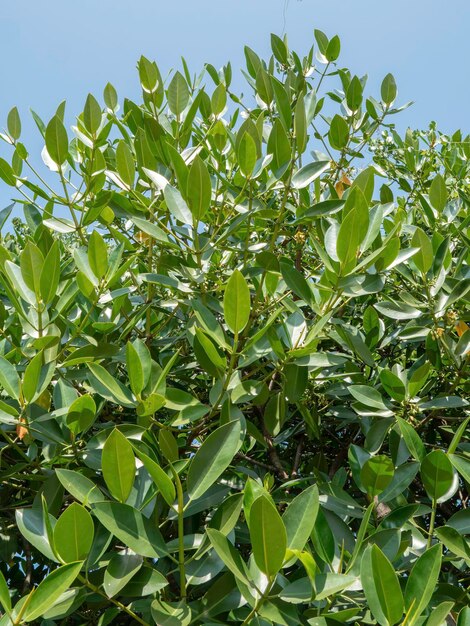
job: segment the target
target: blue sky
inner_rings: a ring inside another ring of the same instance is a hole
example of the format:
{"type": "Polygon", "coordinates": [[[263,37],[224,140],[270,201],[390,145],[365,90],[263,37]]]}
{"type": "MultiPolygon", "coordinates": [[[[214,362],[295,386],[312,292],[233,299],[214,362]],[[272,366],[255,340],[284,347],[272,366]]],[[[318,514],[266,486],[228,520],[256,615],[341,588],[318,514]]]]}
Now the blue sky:
{"type": "MultiPolygon", "coordinates": [[[[81,110],[88,91],[100,97],[103,87],[110,80],[122,96],[139,98],[139,85],[135,68],[138,57],[143,54],[157,61],[163,73],[178,64],[184,55],[193,71],[199,70],[206,61],[218,67],[230,60],[234,70],[234,86],[243,86],[239,70],[244,65],[243,46],[247,44],[261,54],[269,55],[269,33],[282,34],[285,26],[291,48],[303,53],[313,43],[313,28],[319,28],[329,35],[338,34],[342,42],[341,65],[350,68],[353,73],[370,75],[368,93],[377,94],[382,77],[390,71],[395,75],[399,89],[399,103],[414,99],[415,105],[396,118],[398,128],[424,127],[433,119],[447,132],[460,128],[466,133],[470,132],[469,112],[470,84],[467,67],[470,50],[470,3],[466,0],[395,0],[391,3],[380,0],[322,0],[91,0],[17,0],[3,3],[0,43],[0,127],[5,127],[8,110],[15,105],[20,109],[23,125],[23,141],[38,159],[42,145],[29,113],[30,106],[47,122],[61,100],[67,99],[68,120],[81,110]]],[[[4,206],[9,193],[0,185],[0,204],[4,206]]],[[[5,146],[0,146],[0,154],[5,157],[9,154],[5,146]]]]}

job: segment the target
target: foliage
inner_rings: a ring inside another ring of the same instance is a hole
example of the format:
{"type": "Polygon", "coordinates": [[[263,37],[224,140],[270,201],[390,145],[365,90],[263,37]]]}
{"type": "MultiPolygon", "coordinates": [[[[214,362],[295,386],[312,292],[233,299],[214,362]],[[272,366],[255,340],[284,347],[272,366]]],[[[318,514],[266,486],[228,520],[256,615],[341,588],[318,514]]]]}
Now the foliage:
{"type": "Polygon", "coordinates": [[[164,83],[156,64],[142,57],[138,64],[143,102],[123,101],[121,113],[113,86],[104,88],[104,109],[91,94],[70,132],[64,122],[64,103],[47,125],[33,115],[46,144],[41,157],[52,174],[37,172],[22,142],[19,112],[12,109],[3,138],[14,151],[10,162],[0,159],[0,177],[23,206],[25,219],[4,228],[12,207],[2,210],[0,384],[1,557],[0,596],[5,624],[239,624],[243,625],[416,624],[469,623],[470,520],[466,488],[470,480],[468,430],[469,292],[469,142],[458,133],[449,138],[434,128],[400,137],[389,120],[398,110],[395,80],[386,75],[379,99],[364,96],[366,81],[337,66],[340,41],[315,31],[316,45],[302,58],[288,48],[286,40],[272,35],[272,57],[266,62],[246,47],[246,82],[255,97],[239,98],[231,89],[231,64],[192,76],[185,64],[164,83]]]}

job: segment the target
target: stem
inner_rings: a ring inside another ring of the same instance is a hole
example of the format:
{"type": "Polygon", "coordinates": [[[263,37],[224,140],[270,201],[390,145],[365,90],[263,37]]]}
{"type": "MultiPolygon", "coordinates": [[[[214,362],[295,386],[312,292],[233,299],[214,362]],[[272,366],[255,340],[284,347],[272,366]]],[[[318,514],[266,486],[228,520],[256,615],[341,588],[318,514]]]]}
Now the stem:
{"type": "Polygon", "coordinates": [[[106,594],[93,584],[86,578],[79,573],[78,579],[91,590],[95,593],[101,596],[118,607],[132,617],[135,621],[144,626],[151,626],[130,609],[119,601],[113,598],[109,598],[106,594]]]}
{"type": "Polygon", "coordinates": [[[178,508],[178,559],[180,578],[180,597],[183,601],[186,597],[186,585],[185,566],[184,543],[184,502],[182,485],[178,474],[171,464],[170,465],[176,485],[178,508]]]}
{"type": "Polygon", "coordinates": [[[247,626],[251,620],[260,608],[266,599],[269,594],[274,583],[274,581],[270,581],[265,591],[258,600],[246,619],[242,622],[241,626],[247,626]]]}
{"type": "Polygon", "coordinates": [[[427,548],[428,550],[431,546],[433,536],[435,521],[437,506],[436,500],[433,500],[432,508],[429,527],[429,533],[427,543],[427,548]]]}

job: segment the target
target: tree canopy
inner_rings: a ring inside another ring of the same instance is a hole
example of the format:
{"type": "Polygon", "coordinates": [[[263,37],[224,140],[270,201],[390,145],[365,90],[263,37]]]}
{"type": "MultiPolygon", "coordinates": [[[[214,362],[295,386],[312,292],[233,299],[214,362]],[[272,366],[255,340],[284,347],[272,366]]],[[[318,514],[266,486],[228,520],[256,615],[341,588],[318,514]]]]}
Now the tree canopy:
{"type": "Polygon", "coordinates": [[[435,127],[398,134],[392,124],[398,112],[396,80],[388,73],[377,97],[366,97],[366,77],[354,76],[339,64],[340,40],[315,30],[315,43],[304,57],[289,48],[286,38],[271,35],[272,56],[265,61],[246,46],[246,95],[233,92],[231,63],[218,70],[208,63],[197,76],[185,64],[165,81],[155,63],[143,57],[138,62],[142,101],[120,99],[112,85],[105,86],[102,104],[91,94],[70,128],[63,102],[47,124],[32,112],[44,142],[41,169],[22,144],[20,113],[12,108],[2,138],[11,147],[11,160],[0,159],[0,178],[25,216],[9,222],[13,205],[0,212],[0,582],[1,626],[24,624],[117,624],[282,626],[348,624],[469,625],[470,550],[468,404],[470,257],[470,139],[459,132],[446,136],[435,127]]]}

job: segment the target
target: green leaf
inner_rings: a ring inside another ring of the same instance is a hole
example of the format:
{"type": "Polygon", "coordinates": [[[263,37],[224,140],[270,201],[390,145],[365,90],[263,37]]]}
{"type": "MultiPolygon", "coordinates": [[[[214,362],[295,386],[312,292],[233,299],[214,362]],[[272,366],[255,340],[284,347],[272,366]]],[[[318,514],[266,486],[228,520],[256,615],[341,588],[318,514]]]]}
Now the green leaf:
{"type": "Polygon", "coordinates": [[[118,594],[141,568],[143,561],[142,556],[135,554],[113,554],[104,574],[103,587],[107,596],[111,598],[118,594]]]}
{"type": "Polygon", "coordinates": [[[181,73],[178,70],[174,75],[169,85],[167,92],[168,104],[170,109],[173,114],[179,117],[186,107],[189,101],[189,90],[185,79],[181,73]]]}
{"type": "Polygon", "coordinates": [[[59,480],[65,489],[75,498],[85,505],[90,505],[96,502],[100,502],[104,500],[104,496],[100,490],[92,481],[82,474],[73,470],[58,468],[55,471],[59,480]]]}
{"type": "Polygon", "coordinates": [[[452,463],[452,458],[451,456],[457,449],[470,421],[470,414],[462,422],[455,433],[451,442],[449,445],[447,452],[452,463]]]}
{"type": "Polygon", "coordinates": [[[137,597],[139,598],[150,595],[168,586],[168,583],[165,577],[159,572],[149,567],[143,566],[138,573],[133,576],[129,583],[128,582],[121,592],[124,597],[137,597]]]}
{"type": "Polygon", "coordinates": [[[45,304],[49,304],[56,295],[60,277],[60,248],[59,243],[56,239],[51,246],[44,260],[39,280],[39,289],[42,299],[45,304]]]}
{"type": "Polygon", "coordinates": [[[153,93],[159,85],[159,78],[160,78],[158,69],[155,63],[149,61],[145,56],[141,56],[139,60],[138,67],[140,80],[142,88],[148,93],[153,93]]]}
{"type": "Polygon", "coordinates": [[[169,506],[172,506],[175,500],[176,494],[175,487],[172,481],[164,470],[153,460],[148,456],[135,447],[137,455],[144,465],[151,478],[159,490],[162,496],[169,506]]]}
{"type": "Polygon", "coordinates": [[[271,164],[272,170],[275,174],[278,172],[284,173],[285,168],[290,161],[292,156],[292,151],[290,141],[280,119],[275,119],[272,129],[269,136],[267,147],[267,154],[272,154],[273,158],[271,164]]]}
{"type": "Polygon", "coordinates": [[[331,121],[330,128],[328,133],[328,137],[331,147],[337,150],[341,150],[346,147],[349,137],[349,128],[347,123],[345,119],[340,115],[336,114],[331,121]]]}
{"type": "Polygon", "coordinates": [[[454,482],[454,471],[448,456],[441,450],[433,450],[423,459],[420,472],[423,484],[431,500],[437,501],[444,497],[451,489],[454,482]]]}
{"type": "Polygon", "coordinates": [[[434,607],[432,612],[429,616],[426,621],[426,626],[442,626],[445,622],[447,617],[454,605],[454,601],[447,601],[441,603],[434,607]]]}
{"type": "Polygon", "coordinates": [[[51,572],[44,579],[34,591],[23,616],[23,620],[28,622],[35,620],[45,613],[49,609],[50,609],[63,593],[67,590],[77,577],[83,564],[79,562],[64,565],[51,572]]]}
{"type": "Polygon", "coordinates": [[[4,159],[0,157],[0,177],[7,185],[15,187],[16,185],[16,180],[14,172],[12,168],[8,162],[4,159]]]}
{"type": "Polygon", "coordinates": [[[15,513],[15,517],[18,528],[23,537],[49,559],[53,561],[58,561],[49,542],[47,527],[50,520],[46,523],[43,508],[32,508],[30,509],[17,509],[15,513]]]}
{"type": "Polygon", "coordinates": [[[307,122],[306,115],[304,98],[302,94],[300,94],[295,107],[294,116],[294,132],[298,154],[302,154],[305,150],[307,143],[307,122]]]}
{"type": "Polygon", "coordinates": [[[90,362],[86,364],[93,376],[92,383],[96,390],[104,397],[119,405],[134,407],[134,402],[132,396],[129,391],[104,368],[99,364],[90,362]]]}
{"type": "Polygon", "coordinates": [[[11,604],[11,600],[7,583],[1,571],[0,572],[0,603],[7,614],[11,612],[12,605],[11,604]]]}
{"type": "Polygon", "coordinates": [[[210,175],[204,162],[197,154],[190,168],[187,183],[187,196],[190,209],[194,219],[196,222],[201,221],[211,205],[211,196],[212,192],[210,175]]]}
{"type": "Polygon", "coordinates": [[[102,524],[122,542],[134,552],[144,557],[154,558],[158,558],[167,554],[167,550],[162,536],[159,530],[155,525],[153,521],[143,516],[141,512],[131,506],[115,502],[97,502],[92,505],[92,512],[102,524]]]}
{"type": "Polygon", "coordinates": [[[352,112],[356,112],[360,107],[362,103],[363,95],[363,88],[360,79],[356,76],[354,76],[349,84],[346,95],[346,99],[347,105],[352,112]]]}
{"type": "Polygon", "coordinates": [[[421,272],[426,273],[431,267],[434,261],[434,254],[432,244],[429,238],[421,228],[417,227],[411,241],[411,246],[419,249],[417,253],[413,257],[413,261],[421,272]]]}
{"type": "Polygon", "coordinates": [[[196,357],[201,365],[211,376],[220,377],[225,371],[227,365],[225,356],[221,353],[211,339],[200,329],[196,327],[193,347],[196,357]]]}
{"type": "Polygon", "coordinates": [[[240,429],[240,422],[232,421],[219,427],[210,434],[204,441],[193,458],[189,467],[187,482],[187,489],[190,499],[194,500],[202,496],[227,468],[240,448],[242,441],[240,429]]]}
{"type": "Polygon", "coordinates": [[[19,399],[20,385],[20,380],[15,367],[6,359],[2,356],[0,356],[0,386],[6,391],[8,395],[18,400],[19,399]]]}
{"type": "Polygon", "coordinates": [[[43,353],[41,351],[32,359],[26,368],[24,373],[22,391],[23,389],[23,395],[27,403],[31,403],[36,395],[38,389],[41,371],[43,363],[43,353]]]}
{"type": "Polygon", "coordinates": [[[335,34],[328,43],[324,54],[328,62],[332,62],[336,61],[339,56],[340,52],[340,41],[339,37],[335,34]]]}
{"type": "Polygon", "coordinates": [[[389,106],[393,103],[396,98],[397,94],[397,88],[396,84],[395,79],[392,74],[388,73],[385,77],[382,82],[381,87],[381,95],[382,101],[385,105],[389,106]]]}
{"type": "Polygon", "coordinates": [[[432,181],[429,191],[429,199],[432,205],[437,211],[442,212],[446,205],[447,204],[448,194],[445,181],[442,175],[438,173],[432,181]]]}
{"type": "Polygon", "coordinates": [[[171,463],[177,461],[179,457],[179,452],[178,443],[171,431],[161,429],[158,435],[158,441],[161,452],[166,459],[171,463]]]}
{"type": "Polygon", "coordinates": [[[255,142],[249,132],[245,132],[238,143],[237,148],[237,159],[241,170],[244,176],[248,178],[252,175],[257,159],[257,150],[255,142]]]}
{"type": "Polygon", "coordinates": [[[225,565],[234,575],[238,579],[244,583],[249,582],[249,575],[247,567],[239,553],[228,540],[224,534],[216,529],[208,528],[206,531],[212,546],[225,565]]]}
{"type": "Polygon", "coordinates": [[[302,299],[305,303],[310,304],[313,300],[313,294],[308,282],[302,274],[296,269],[292,263],[282,260],[281,259],[280,266],[282,275],[289,289],[293,291],[295,295],[302,299]]]}
{"type": "Polygon", "coordinates": [[[385,490],[392,480],[394,475],[394,467],[392,461],[384,455],[378,455],[370,458],[365,462],[361,469],[360,476],[361,483],[368,495],[372,498],[378,495],[385,490]]]}
{"type": "Polygon", "coordinates": [[[98,231],[94,230],[89,238],[88,255],[88,260],[91,268],[94,274],[98,279],[102,279],[106,273],[108,268],[108,255],[106,243],[105,243],[103,238],[98,231]]]}
{"type": "Polygon", "coordinates": [[[112,112],[116,109],[118,101],[117,93],[115,89],[112,84],[108,82],[103,91],[103,97],[106,105],[112,112]]]}
{"type": "Polygon", "coordinates": [[[168,184],[164,189],[164,196],[169,211],[183,224],[192,224],[192,214],[181,194],[180,191],[168,184]]]}
{"type": "Polygon", "coordinates": [[[260,66],[256,74],[256,86],[257,94],[262,101],[268,105],[272,102],[273,95],[272,91],[272,87],[270,79],[270,76],[262,66],[260,66]]]}
{"type": "Polygon", "coordinates": [[[361,579],[367,602],[374,617],[380,625],[385,626],[395,624],[402,618],[404,607],[403,597],[397,576],[390,562],[377,545],[367,546],[361,562],[361,579]]]}
{"type": "Polygon", "coordinates": [[[462,456],[455,454],[449,454],[448,457],[454,467],[459,473],[466,482],[468,484],[470,484],[470,461],[462,456]]]}
{"type": "Polygon", "coordinates": [[[21,133],[21,122],[17,107],[13,107],[9,112],[7,118],[7,126],[8,132],[10,136],[13,140],[19,140],[21,133]]]}
{"type": "Polygon", "coordinates": [[[68,411],[66,421],[68,426],[72,433],[76,434],[88,430],[95,420],[96,416],[96,405],[92,396],[88,394],[84,394],[72,402],[68,411]]]}
{"type": "Polygon", "coordinates": [[[53,531],[54,545],[57,553],[62,560],[66,563],[85,560],[93,544],[94,530],[93,522],[91,516],[83,506],[74,502],[69,506],[64,511],[57,521],[53,531]]]}
{"type": "Polygon", "coordinates": [[[85,127],[93,136],[100,127],[102,118],[102,113],[100,105],[92,94],[88,94],[85,104],[83,115],[83,119],[85,127]]]}
{"type": "Polygon", "coordinates": [[[422,315],[421,311],[409,305],[399,302],[378,302],[373,305],[375,309],[387,317],[396,320],[405,320],[414,319],[422,315]]]}
{"type": "Polygon", "coordinates": [[[420,390],[424,385],[427,379],[431,369],[431,364],[427,362],[413,371],[408,381],[408,392],[410,397],[413,398],[420,390]]]}
{"type": "Polygon", "coordinates": [[[449,526],[441,526],[435,530],[435,534],[440,541],[460,559],[464,559],[468,566],[470,564],[470,546],[467,540],[456,529],[449,526]]]}
{"type": "Polygon", "coordinates": [[[290,402],[296,402],[300,400],[308,384],[308,368],[299,366],[293,363],[287,363],[284,368],[284,372],[285,382],[284,386],[286,399],[290,402]]]}
{"type": "Polygon", "coordinates": [[[367,385],[350,385],[348,389],[352,396],[362,404],[368,407],[375,408],[381,410],[386,410],[387,407],[382,396],[378,390],[367,385]]]}
{"type": "Polygon", "coordinates": [[[68,139],[66,130],[61,119],[56,114],[48,124],[45,133],[45,141],[48,154],[55,163],[60,166],[67,160],[68,154],[68,139]]]}
{"type": "Polygon", "coordinates": [[[405,399],[406,395],[406,389],[404,384],[401,379],[390,370],[383,369],[380,373],[380,379],[383,386],[386,392],[394,399],[399,402],[401,402],[405,399]]]}
{"type": "Polygon", "coordinates": [[[276,59],[282,64],[287,64],[288,54],[287,48],[285,42],[278,36],[272,33],[270,37],[271,44],[271,48],[276,59]]]}
{"type": "Polygon", "coordinates": [[[217,116],[221,114],[224,110],[226,106],[227,98],[227,94],[225,86],[222,82],[216,88],[213,93],[211,97],[211,106],[213,114],[217,116]]]}
{"type": "Polygon", "coordinates": [[[439,577],[442,557],[442,552],[441,545],[437,544],[424,552],[416,562],[413,567],[407,581],[404,595],[405,603],[405,609],[407,613],[409,623],[413,624],[415,619],[421,615],[428,605],[430,601],[439,577]]]}
{"type": "Polygon", "coordinates": [[[126,362],[128,370],[130,385],[132,390],[136,396],[139,396],[148,383],[151,371],[151,359],[149,351],[145,344],[138,338],[134,343],[128,342],[126,345],[126,362]]]}
{"type": "Polygon", "coordinates": [[[113,429],[107,439],[104,445],[102,455],[102,470],[104,479],[110,492],[113,497],[122,502],[126,501],[131,491],[135,477],[135,460],[132,446],[123,434],[118,429],[113,429]]]}
{"type": "Polygon", "coordinates": [[[303,550],[313,529],[318,512],[319,504],[319,498],[318,487],[315,485],[304,490],[290,502],[282,517],[283,522],[286,530],[287,544],[287,548],[291,550],[303,550]]]}
{"type": "Polygon", "coordinates": [[[40,292],[40,278],[44,263],[44,258],[38,247],[31,242],[28,241],[20,257],[20,264],[22,277],[27,287],[37,294],[40,292]]]}
{"type": "Polygon", "coordinates": [[[120,140],[116,149],[116,168],[120,178],[128,187],[132,187],[134,182],[135,174],[135,163],[133,153],[125,141],[120,140]]]}
{"type": "Polygon", "coordinates": [[[251,507],[249,528],[254,558],[256,563],[260,570],[270,578],[272,578],[278,573],[282,566],[286,555],[287,541],[286,529],[280,516],[277,510],[267,496],[262,495],[254,501],[251,507]]]}
{"type": "Polygon", "coordinates": [[[330,165],[330,161],[315,161],[308,164],[298,170],[292,177],[292,186],[297,189],[302,189],[306,187],[316,180],[322,173],[329,169],[330,165]]]}
{"type": "Polygon", "coordinates": [[[225,320],[230,330],[236,335],[243,330],[249,321],[250,313],[250,292],[246,281],[242,273],[236,269],[233,272],[227,283],[224,295],[223,303],[225,320]]]}
{"type": "Polygon", "coordinates": [[[421,462],[426,455],[426,452],[424,444],[416,431],[408,422],[397,416],[396,419],[408,450],[416,461],[421,462]]]}
{"type": "MultiPolygon", "coordinates": [[[[343,266],[348,266],[353,262],[355,263],[360,245],[367,233],[369,222],[369,213],[367,208],[367,204],[361,190],[357,188],[353,191],[355,195],[355,202],[352,208],[346,214],[342,222],[338,233],[336,245],[336,251],[339,259],[343,266]]],[[[343,210],[347,210],[347,202],[343,210]]]]}

